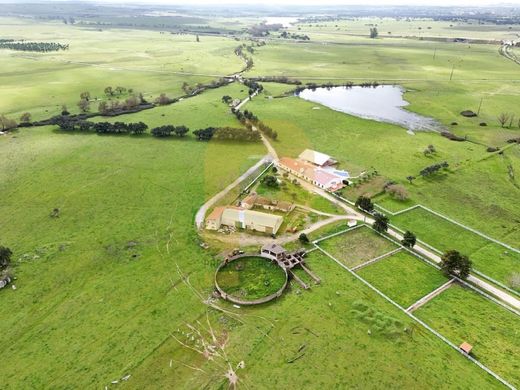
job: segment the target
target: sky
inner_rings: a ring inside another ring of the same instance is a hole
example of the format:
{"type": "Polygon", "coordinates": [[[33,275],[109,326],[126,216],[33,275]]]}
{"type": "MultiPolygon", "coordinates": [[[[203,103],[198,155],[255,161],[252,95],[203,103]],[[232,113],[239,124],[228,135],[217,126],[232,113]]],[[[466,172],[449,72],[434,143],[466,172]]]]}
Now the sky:
{"type": "Polygon", "coordinates": [[[245,5],[250,4],[272,5],[276,6],[283,5],[316,5],[320,6],[327,5],[413,5],[458,6],[473,6],[514,5],[520,5],[520,0],[425,0],[188,0],[190,1],[182,0],[89,0],[94,2],[107,3],[127,4],[131,3],[148,4],[174,4],[179,5],[202,4],[218,5],[233,4],[245,5]]]}

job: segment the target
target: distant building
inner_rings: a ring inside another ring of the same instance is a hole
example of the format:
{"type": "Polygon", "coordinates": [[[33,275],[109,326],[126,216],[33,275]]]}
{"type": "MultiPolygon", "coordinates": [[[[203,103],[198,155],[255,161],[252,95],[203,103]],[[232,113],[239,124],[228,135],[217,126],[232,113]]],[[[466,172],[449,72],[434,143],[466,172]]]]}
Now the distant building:
{"type": "Polygon", "coordinates": [[[222,225],[226,226],[256,231],[268,234],[276,234],[283,222],[283,217],[275,215],[252,210],[245,209],[240,207],[217,207],[206,219],[206,229],[211,230],[218,230],[222,225]]]}
{"type": "Polygon", "coordinates": [[[295,207],[293,203],[285,201],[281,201],[270,199],[266,197],[263,197],[254,192],[253,192],[242,200],[240,203],[241,207],[248,209],[252,209],[254,207],[260,207],[267,210],[284,212],[286,213],[292,211],[295,207]]]}
{"type": "Polygon", "coordinates": [[[306,149],[297,157],[301,160],[306,161],[320,167],[328,166],[337,164],[337,161],[333,159],[329,155],[309,149],[306,149]]]}
{"type": "Polygon", "coordinates": [[[313,184],[320,188],[330,191],[336,191],[345,186],[345,182],[349,176],[347,172],[331,169],[318,167],[306,161],[283,157],[277,162],[277,166],[281,169],[286,171],[313,184]]]}

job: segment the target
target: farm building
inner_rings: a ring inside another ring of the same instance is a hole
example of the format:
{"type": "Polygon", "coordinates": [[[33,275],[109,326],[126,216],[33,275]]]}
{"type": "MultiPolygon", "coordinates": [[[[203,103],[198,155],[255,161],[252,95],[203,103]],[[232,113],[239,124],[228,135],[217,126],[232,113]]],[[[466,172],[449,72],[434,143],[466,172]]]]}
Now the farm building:
{"type": "Polygon", "coordinates": [[[345,171],[338,171],[320,168],[305,161],[284,157],[277,162],[277,167],[288,172],[313,184],[320,188],[330,191],[335,191],[345,186],[344,182],[348,178],[348,174],[342,175],[338,172],[343,172],[345,171]]]}
{"type": "Polygon", "coordinates": [[[275,234],[278,230],[283,222],[283,217],[275,215],[252,210],[245,209],[240,207],[218,207],[206,218],[206,228],[209,230],[218,230],[222,225],[232,227],[239,228],[261,232],[269,234],[275,234]]]}
{"type": "Polygon", "coordinates": [[[294,204],[290,202],[284,201],[280,201],[261,196],[254,192],[244,198],[240,203],[241,207],[247,209],[251,209],[254,207],[260,207],[264,209],[274,211],[289,212],[294,209],[294,204]]]}
{"type": "Polygon", "coordinates": [[[337,164],[337,161],[333,159],[329,155],[309,149],[306,149],[297,157],[301,160],[306,161],[317,166],[323,167],[337,164]]]}

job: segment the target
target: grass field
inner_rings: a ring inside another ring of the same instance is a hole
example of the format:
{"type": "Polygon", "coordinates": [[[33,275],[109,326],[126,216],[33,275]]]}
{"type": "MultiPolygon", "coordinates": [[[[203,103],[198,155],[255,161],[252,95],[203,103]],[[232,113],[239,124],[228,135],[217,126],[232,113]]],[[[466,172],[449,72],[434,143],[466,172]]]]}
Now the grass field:
{"type": "Polygon", "coordinates": [[[475,269],[509,286],[512,275],[520,273],[520,255],[504,247],[456,225],[421,208],[417,208],[390,218],[391,222],[402,229],[413,231],[417,237],[441,251],[455,249],[468,256],[473,261],[475,269]]]}
{"type": "MultiPolygon", "coordinates": [[[[173,327],[200,316],[206,310],[200,299],[182,282],[181,275],[186,276],[204,294],[210,295],[216,265],[211,255],[200,248],[193,224],[195,212],[209,194],[213,194],[256,162],[263,151],[262,145],[195,141],[193,137],[184,139],[158,140],[152,137],[100,136],[93,134],[62,134],[49,127],[22,130],[1,138],[0,147],[5,163],[0,173],[0,189],[3,199],[0,209],[0,225],[10,227],[2,232],[2,244],[13,249],[17,290],[4,290],[0,296],[0,306],[11,314],[0,321],[0,331],[12,342],[5,352],[9,354],[9,364],[0,365],[3,386],[8,388],[104,386],[116,376],[147,358],[168,336],[173,327]],[[48,217],[54,208],[60,208],[60,218],[48,217]]],[[[167,107],[173,116],[191,118],[183,123],[194,128],[209,120],[199,115],[190,116],[182,111],[190,107],[180,104],[167,107]]],[[[227,109],[213,114],[211,124],[229,124],[227,109]]],[[[207,94],[194,98],[202,106],[209,103],[207,94]]]]}
{"type": "MultiPolygon", "coordinates": [[[[391,387],[396,383],[405,388],[428,387],[495,388],[498,384],[488,375],[426,331],[411,323],[408,317],[366,287],[331,260],[314,251],[307,259],[311,268],[323,279],[321,284],[299,294],[293,289],[272,304],[251,308],[232,309],[234,316],[218,313],[209,316],[213,326],[230,332],[226,354],[233,366],[243,359],[246,369],[238,369],[237,374],[245,386],[252,388],[301,388],[321,386],[325,388],[356,387],[371,388],[385,386],[391,387]]],[[[151,381],[158,387],[178,387],[183,388],[220,387],[224,368],[219,361],[204,363],[197,353],[182,347],[170,338],[134,371],[128,386],[134,388],[142,387],[151,381]],[[183,364],[203,369],[203,372],[186,368],[183,364]],[[173,367],[168,367],[173,358],[173,367]]]]}
{"type": "Polygon", "coordinates": [[[518,316],[500,307],[474,292],[457,285],[454,285],[437,297],[415,312],[417,316],[449,338],[454,343],[458,345],[464,341],[473,345],[473,353],[475,357],[507,380],[516,387],[520,384],[520,366],[517,357],[520,352],[520,339],[519,335],[520,323],[518,316]]]}
{"type": "Polygon", "coordinates": [[[244,300],[252,300],[268,296],[280,290],[286,281],[286,276],[282,269],[277,265],[264,258],[250,256],[229,263],[220,269],[216,276],[216,280],[218,284],[226,293],[244,300]]]}
{"type": "Polygon", "coordinates": [[[320,242],[319,246],[342,262],[350,268],[354,267],[376,257],[380,256],[397,248],[395,244],[385,239],[369,228],[364,226],[320,242]]]}
{"type": "MultiPolygon", "coordinates": [[[[243,68],[243,62],[232,52],[238,44],[229,38],[205,37],[197,43],[194,35],[174,35],[157,31],[133,30],[115,30],[87,29],[66,25],[60,22],[48,23],[34,22],[27,20],[0,18],[0,35],[4,38],[59,42],[69,44],[70,50],[50,53],[35,53],[0,50],[0,60],[2,67],[0,78],[0,93],[10,98],[0,101],[0,112],[16,118],[25,111],[31,112],[34,119],[43,119],[60,113],[62,104],[66,104],[70,112],[78,112],[77,104],[80,92],[89,91],[93,98],[104,99],[104,88],[108,86],[122,86],[144,94],[147,99],[152,100],[163,92],[172,97],[183,95],[181,86],[184,81],[193,86],[198,82],[204,83],[215,79],[217,75],[231,74],[243,68]]],[[[91,109],[97,110],[98,101],[93,101],[91,109]]]]}
{"type": "Polygon", "coordinates": [[[406,308],[443,284],[448,280],[441,272],[423,262],[406,251],[401,251],[357,271],[359,275],[403,307],[406,308]]]}
{"type": "MultiPolygon", "coordinates": [[[[230,385],[224,375],[230,366],[236,369],[240,388],[500,388],[498,382],[426,330],[317,250],[308,256],[309,266],[323,281],[304,292],[293,282],[278,301],[252,308],[239,308],[212,297],[217,258],[232,244],[210,242],[210,249],[203,250],[193,221],[199,206],[267,154],[262,143],[200,142],[193,137],[157,139],[146,133],[142,136],[65,133],[53,127],[34,127],[0,136],[1,243],[13,249],[15,288],[0,291],[5,364],[0,364],[2,388],[103,388],[131,373],[129,381],[117,384],[129,388],[223,389],[230,385]],[[203,346],[202,337],[225,348],[224,358],[209,360],[194,350],[203,346]],[[236,368],[242,360],[246,368],[236,368]]],[[[296,156],[307,146],[332,155],[351,173],[376,169],[382,178],[406,184],[410,197],[407,204],[422,203],[513,245],[518,242],[520,149],[516,144],[501,153],[486,153],[487,146],[505,146],[507,138],[518,137],[518,128],[502,129],[495,119],[500,112],[516,112],[518,105],[518,65],[500,56],[495,45],[454,44],[404,39],[376,39],[334,33],[334,26],[312,27],[311,43],[267,39],[265,46],[255,47],[253,68],[245,76],[291,75],[306,81],[393,80],[405,86],[411,110],[433,117],[471,141],[456,143],[431,132],[410,136],[400,127],[355,118],[293,97],[268,99],[294,88],[286,84],[265,83],[265,91],[244,106],[279,133],[274,145],[280,156],[296,156]],[[451,169],[431,179],[418,179],[408,186],[405,178],[428,165],[447,160],[451,169]],[[484,98],[479,118],[463,119],[458,112],[476,108],[484,98]],[[428,158],[422,152],[431,143],[438,151],[428,158]]],[[[242,70],[244,63],[233,50],[247,39],[217,36],[169,33],[168,28],[181,21],[192,28],[242,29],[258,21],[250,17],[209,19],[147,16],[135,21],[135,28],[115,28],[121,18],[111,15],[106,26],[66,25],[59,19],[0,18],[0,37],[71,44],[69,50],[45,54],[0,50],[0,113],[17,119],[26,110],[37,120],[58,114],[63,103],[75,114],[80,92],[90,91],[95,111],[106,86],[131,88],[151,101],[162,91],[173,97],[183,95],[182,84],[205,83],[242,70]]],[[[472,341],[479,359],[518,385],[518,363],[504,356],[518,354],[517,320],[497,306],[453,287],[417,312],[451,338],[472,341]]],[[[221,96],[246,97],[248,87],[237,82],[173,104],[111,119],[97,117],[93,120],[145,122],[150,128],[167,124],[188,126],[192,130],[209,126],[239,126],[221,96]]],[[[405,306],[442,283],[442,275],[400,252],[359,272],[405,306]]],[[[397,248],[365,226],[320,243],[321,247],[351,267],[397,248]]],[[[506,278],[517,264],[495,248],[464,235],[460,240],[474,262],[499,278],[506,278]],[[489,263],[489,257],[501,257],[500,262],[489,263]]],[[[387,20],[377,22],[400,34],[421,25],[433,25],[423,34],[458,34],[505,36],[507,31],[457,23],[455,28],[427,20],[405,24],[387,20]]],[[[302,204],[329,213],[339,212],[334,206],[290,183],[280,191],[259,187],[261,194],[302,204]]],[[[437,222],[431,227],[420,216],[411,222],[416,233],[433,228],[439,244],[460,233],[437,222]]],[[[346,33],[362,34],[368,21],[358,20],[346,23],[346,33]]],[[[341,222],[316,231],[311,238],[347,227],[341,222]]],[[[383,195],[381,201],[393,209],[405,207],[383,195]]],[[[251,290],[262,290],[264,278],[254,270],[259,278],[251,290]]],[[[302,246],[295,241],[286,247],[302,246]]]]}

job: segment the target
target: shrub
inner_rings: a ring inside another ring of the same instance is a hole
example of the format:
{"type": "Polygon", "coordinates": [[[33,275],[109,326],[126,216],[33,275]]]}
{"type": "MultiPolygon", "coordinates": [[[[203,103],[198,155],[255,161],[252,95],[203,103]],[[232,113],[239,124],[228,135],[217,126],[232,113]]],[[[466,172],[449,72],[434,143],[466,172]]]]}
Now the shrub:
{"type": "Polygon", "coordinates": [[[390,185],[385,188],[385,192],[389,194],[392,198],[402,201],[406,200],[410,197],[409,196],[408,192],[404,186],[399,184],[394,184],[390,185]]]}

